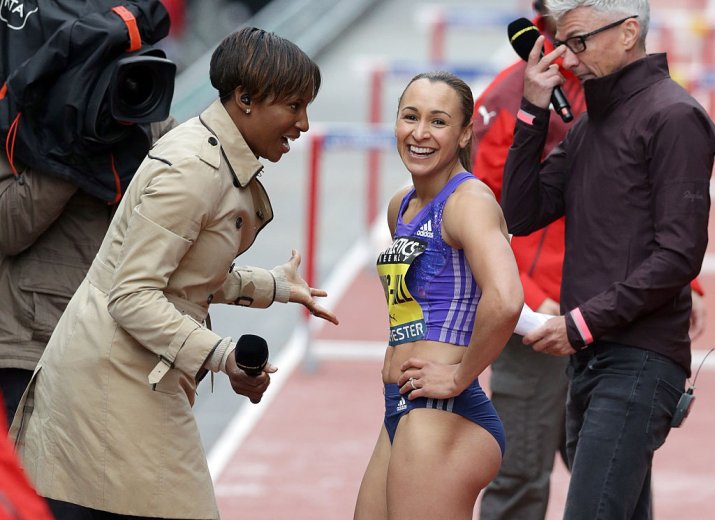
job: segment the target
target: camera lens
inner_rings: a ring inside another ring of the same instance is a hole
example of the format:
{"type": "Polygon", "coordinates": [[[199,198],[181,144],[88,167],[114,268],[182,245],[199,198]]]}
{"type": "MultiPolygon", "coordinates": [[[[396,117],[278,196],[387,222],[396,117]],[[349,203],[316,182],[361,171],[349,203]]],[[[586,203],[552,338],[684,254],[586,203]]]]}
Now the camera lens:
{"type": "Polygon", "coordinates": [[[117,87],[117,100],[122,109],[135,117],[142,117],[153,110],[158,100],[163,93],[161,89],[157,88],[157,79],[151,67],[138,63],[121,71],[118,78],[117,87]]]}
{"type": "Polygon", "coordinates": [[[155,56],[144,55],[125,58],[119,60],[114,71],[114,75],[109,87],[109,97],[112,114],[117,121],[126,122],[141,123],[164,120],[168,116],[173,90],[173,84],[176,66],[171,61],[155,56]]]}
{"type": "Polygon", "coordinates": [[[121,102],[134,107],[139,107],[150,102],[153,89],[153,81],[142,81],[138,68],[130,71],[122,78],[120,78],[119,93],[119,98],[121,102]]]}

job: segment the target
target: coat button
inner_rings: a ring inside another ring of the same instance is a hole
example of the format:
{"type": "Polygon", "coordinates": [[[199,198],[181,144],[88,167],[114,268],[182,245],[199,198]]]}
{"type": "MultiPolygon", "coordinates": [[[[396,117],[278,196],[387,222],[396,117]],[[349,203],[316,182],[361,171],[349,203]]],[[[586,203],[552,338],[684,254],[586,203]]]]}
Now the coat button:
{"type": "Polygon", "coordinates": [[[218,143],[217,139],[213,136],[210,136],[208,139],[209,144],[213,145],[211,146],[216,146],[218,143]]]}
{"type": "Polygon", "coordinates": [[[264,219],[264,214],[263,210],[259,209],[260,210],[257,210],[256,214],[259,219],[262,220],[264,219]]]}
{"type": "Polygon", "coordinates": [[[212,300],[213,300],[214,296],[213,294],[209,294],[207,299],[207,303],[210,304],[211,304],[212,300]]]}
{"type": "Polygon", "coordinates": [[[240,229],[242,226],[242,217],[238,217],[236,220],[235,224],[237,229],[240,229]]]}

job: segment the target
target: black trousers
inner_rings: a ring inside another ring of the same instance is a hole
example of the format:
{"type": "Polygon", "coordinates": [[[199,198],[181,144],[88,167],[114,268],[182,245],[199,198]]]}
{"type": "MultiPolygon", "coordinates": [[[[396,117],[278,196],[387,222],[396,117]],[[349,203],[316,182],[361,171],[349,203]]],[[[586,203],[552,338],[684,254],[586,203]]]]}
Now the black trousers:
{"type": "Polygon", "coordinates": [[[7,427],[9,428],[22,395],[32,376],[33,371],[13,368],[4,368],[0,370],[0,388],[2,393],[7,420],[7,427]]]}
{"type": "Polygon", "coordinates": [[[56,520],[163,520],[156,517],[145,517],[125,515],[96,510],[70,503],[52,499],[46,499],[52,513],[56,520]]]}

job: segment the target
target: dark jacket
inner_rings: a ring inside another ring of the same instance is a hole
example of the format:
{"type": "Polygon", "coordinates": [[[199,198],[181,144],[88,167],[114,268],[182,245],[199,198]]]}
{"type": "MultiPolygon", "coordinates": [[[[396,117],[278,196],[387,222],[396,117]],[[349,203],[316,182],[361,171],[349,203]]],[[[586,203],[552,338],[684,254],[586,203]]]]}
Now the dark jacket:
{"type": "Polygon", "coordinates": [[[689,94],[670,78],[664,53],[643,58],[610,75],[587,81],[584,85],[588,112],[575,124],[564,141],[539,165],[539,159],[546,135],[549,113],[523,100],[522,110],[536,117],[531,125],[522,120],[517,123],[514,142],[506,163],[502,203],[510,232],[521,236],[566,215],[566,248],[562,286],[562,309],[570,310],[566,317],[569,340],[576,349],[587,343],[575,319],[579,310],[592,340],[609,340],[662,353],[690,372],[690,340],[688,335],[691,304],[689,283],[699,272],[707,244],[707,226],[710,203],[709,184],[715,150],[715,129],[707,113],[689,94]]]}

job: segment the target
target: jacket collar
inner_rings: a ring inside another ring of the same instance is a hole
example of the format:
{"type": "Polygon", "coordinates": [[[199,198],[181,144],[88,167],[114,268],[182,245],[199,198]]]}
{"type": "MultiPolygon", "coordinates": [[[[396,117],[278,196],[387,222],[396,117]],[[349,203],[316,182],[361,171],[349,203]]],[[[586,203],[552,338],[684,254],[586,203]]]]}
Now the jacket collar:
{"type": "Polygon", "coordinates": [[[670,77],[665,53],[649,55],[632,63],[609,75],[588,80],[584,84],[584,91],[588,114],[589,118],[596,120],[605,118],[616,106],[633,95],[659,81],[670,77]]]}
{"type": "Polygon", "coordinates": [[[230,168],[241,187],[244,187],[264,168],[249,147],[220,100],[215,100],[199,117],[203,125],[216,136],[221,146],[222,153],[226,159],[230,168]]]}

